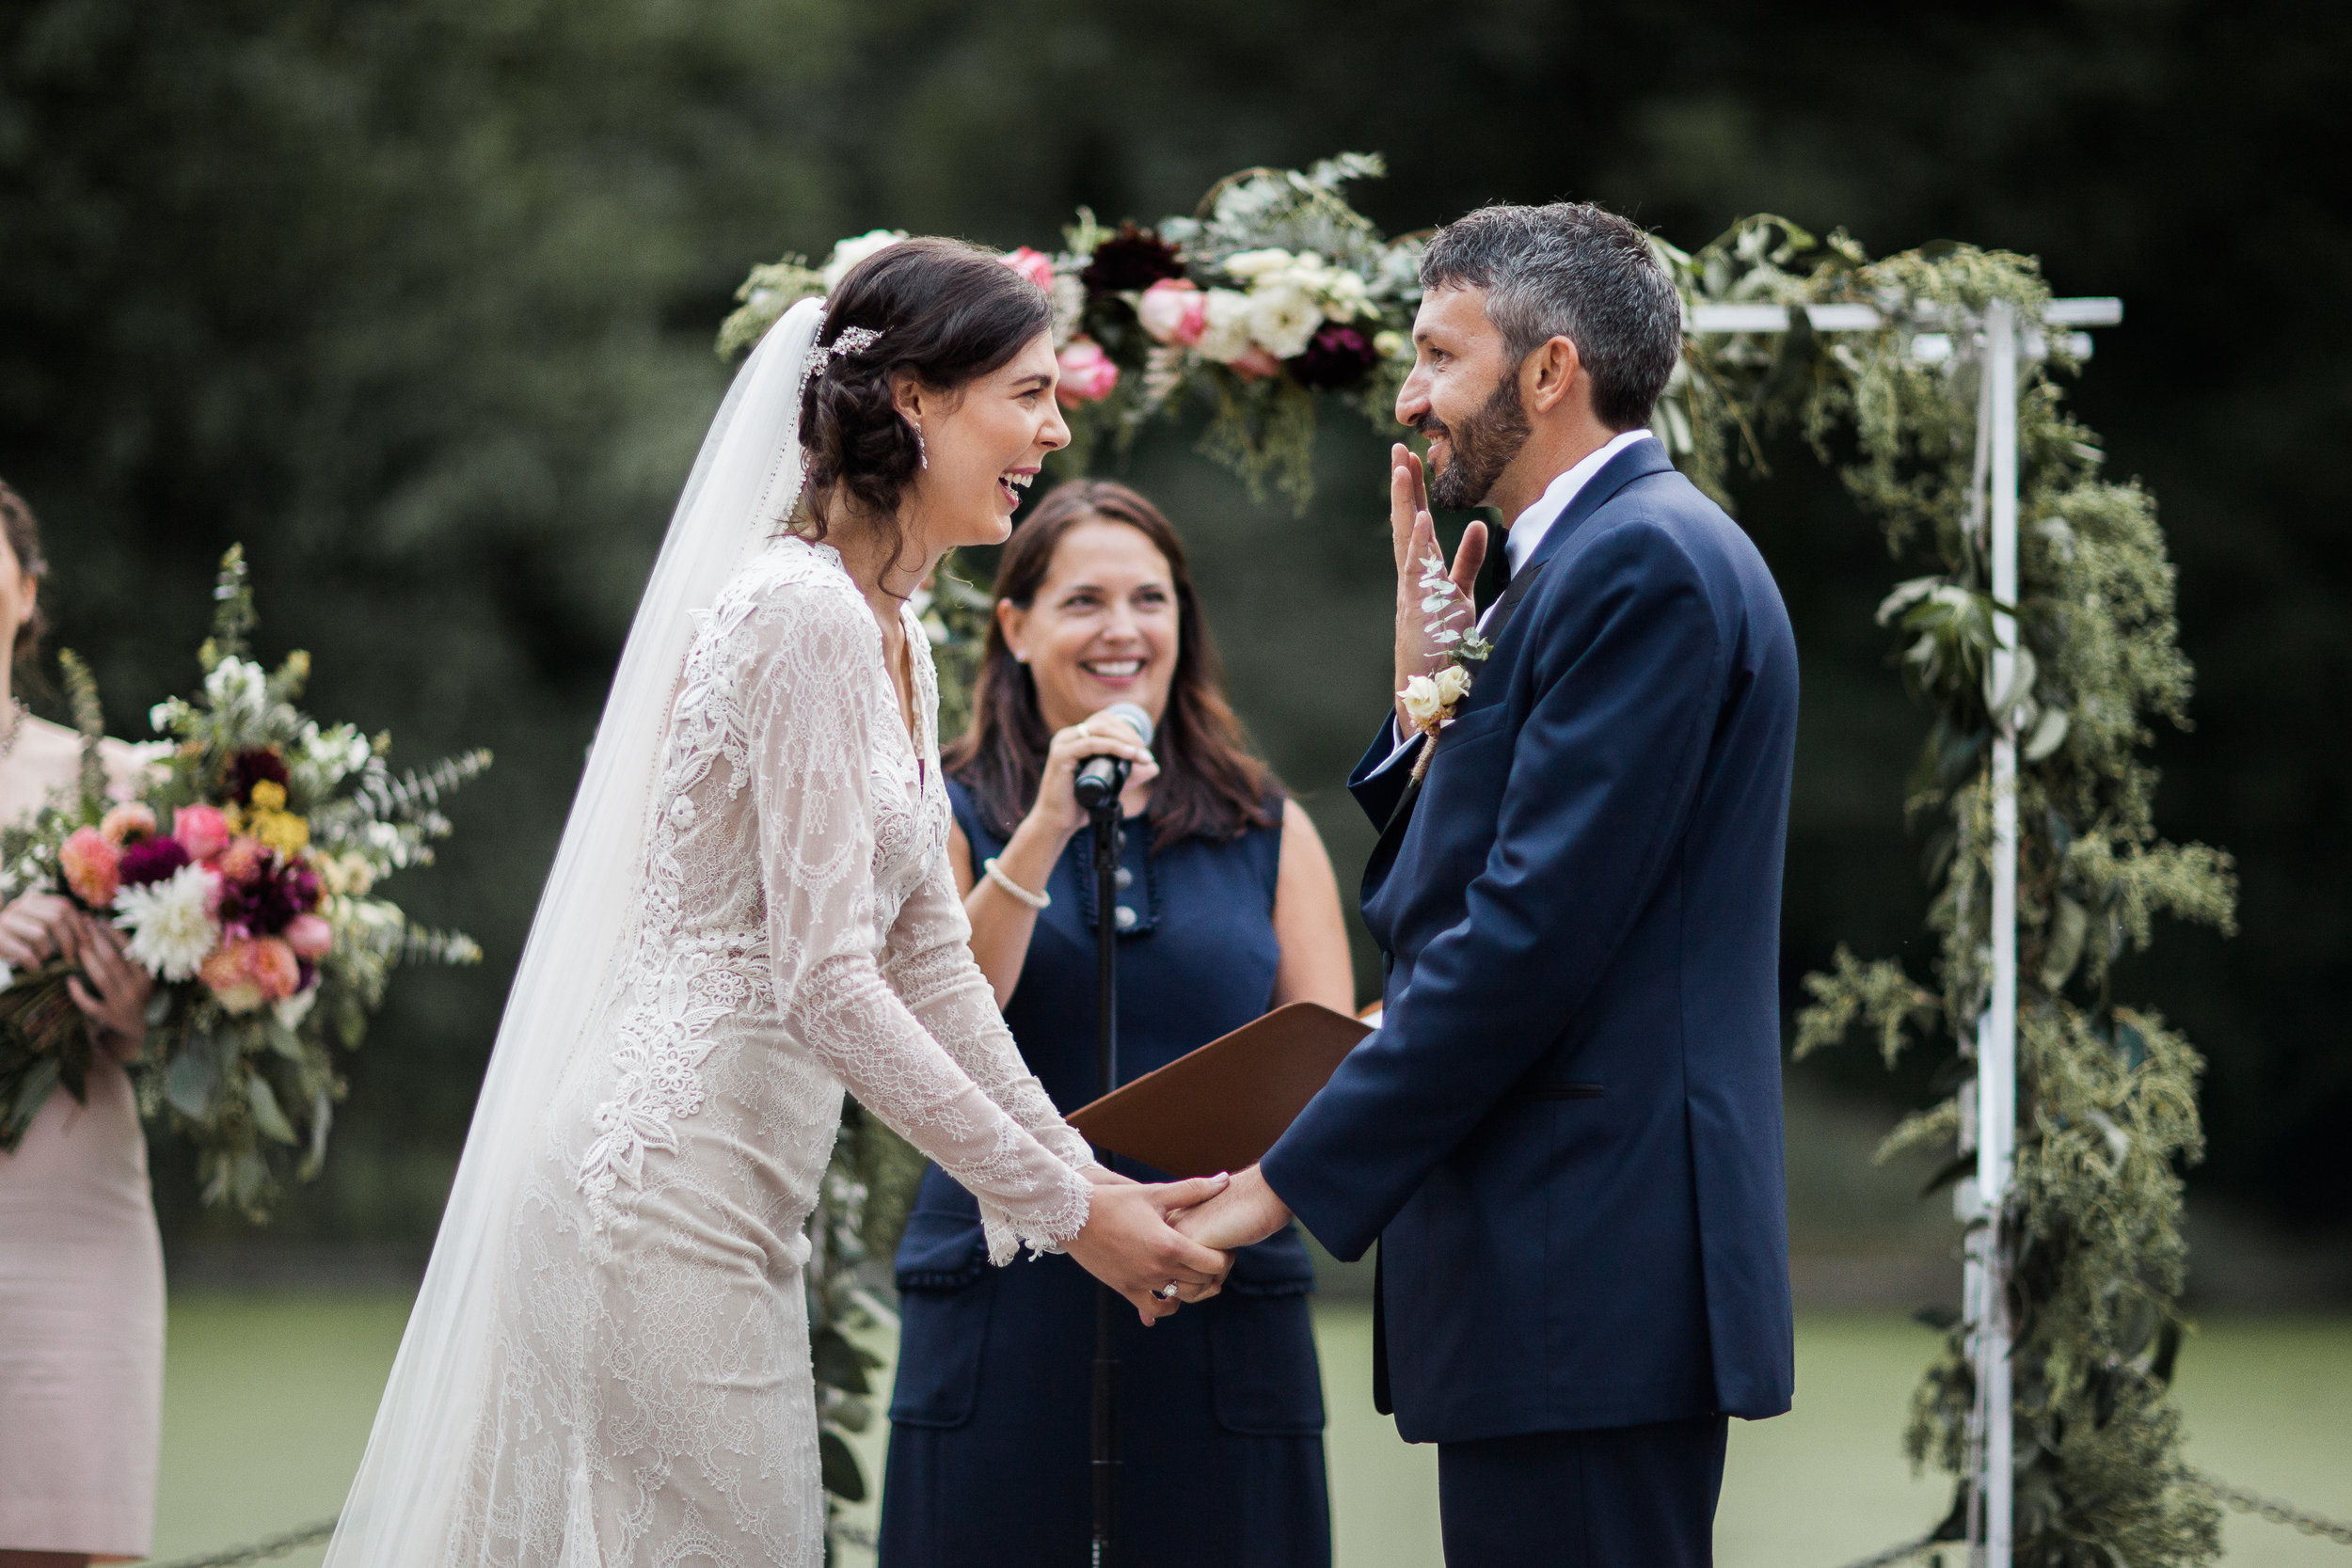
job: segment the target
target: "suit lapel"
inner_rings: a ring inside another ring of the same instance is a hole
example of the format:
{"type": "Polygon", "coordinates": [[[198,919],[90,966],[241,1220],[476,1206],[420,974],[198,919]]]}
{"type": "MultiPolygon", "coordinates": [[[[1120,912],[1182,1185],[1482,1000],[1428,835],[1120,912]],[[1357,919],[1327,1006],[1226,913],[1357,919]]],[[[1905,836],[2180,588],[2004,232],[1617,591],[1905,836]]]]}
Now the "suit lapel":
{"type": "MultiPolygon", "coordinates": [[[[1482,634],[1490,645],[1499,647],[1502,634],[1525,596],[1533,591],[1549,562],[1558,556],[1568,538],[1599,509],[1635,480],[1673,469],[1662,445],[1655,439],[1632,445],[1611,460],[1583,486],[1538,544],[1529,562],[1513,573],[1508,584],[1495,603],[1482,634]]],[[[1366,865],[1366,896],[1374,878],[1388,865],[1399,847],[1422,788],[1422,780],[1415,780],[1402,792],[1366,865]]]]}

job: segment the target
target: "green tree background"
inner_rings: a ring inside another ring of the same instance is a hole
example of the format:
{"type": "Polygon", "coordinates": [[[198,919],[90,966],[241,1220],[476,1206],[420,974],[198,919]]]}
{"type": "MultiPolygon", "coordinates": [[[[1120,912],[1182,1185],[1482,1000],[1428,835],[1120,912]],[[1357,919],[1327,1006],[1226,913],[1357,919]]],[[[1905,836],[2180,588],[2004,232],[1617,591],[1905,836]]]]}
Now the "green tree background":
{"type": "MultiPolygon", "coordinates": [[[[2058,292],[2123,294],[2127,325],[2102,337],[2076,406],[2158,498],[2181,571],[2184,643],[2201,670],[2197,732],[2163,741],[2165,831],[2233,849],[2243,871],[2242,936],[2170,931],[2161,962],[2125,979],[2205,1049],[2211,1157],[2192,1188],[2299,1230],[2341,1234],[2352,1212],[2333,1148],[2352,1099],[2340,1001],[2352,980],[2352,745],[2326,715],[2352,708],[2352,552],[2338,430],[2351,410],[2352,190],[2330,145],[2352,55],[2352,16],[2269,0],[2082,0],[1855,10],[1825,5],[1469,3],[1436,10],[1378,0],[1088,7],[1062,0],[17,0],[0,10],[0,468],[46,520],[57,636],[97,666],[119,734],[143,734],[146,705],[190,681],[214,561],[237,539],[256,559],[264,651],[313,650],[315,708],[392,730],[406,759],[486,743],[500,767],[455,807],[461,836],[405,894],[421,919],[471,929],[490,953],[479,971],[410,974],[360,1059],[328,1178],[287,1207],[278,1234],[413,1241],[427,1235],[598,704],[671,502],[726,378],[709,339],[749,263],[882,224],[1010,245],[1050,238],[1079,201],[1107,217],[1184,212],[1223,172],[1361,147],[1388,153],[1393,177],[1353,194],[1391,232],[1439,222],[1484,199],[1599,198],[1690,246],[1752,210],[1851,230],[1877,253],[1948,237],[2039,254],[2058,292]]],[[[1338,784],[1383,700],[1388,579],[1376,435],[1340,417],[1327,422],[1314,508],[1256,507],[1175,428],[1147,436],[1127,467],[1187,531],[1245,718],[1325,829],[1349,882],[1371,840],[1338,784]]],[[[1807,666],[1786,920],[1786,994],[1840,942],[1924,962],[1923,893],[1899,805],[1921,730],[1868,616],[1890,575],[1878,533],[1793,443],[1741,508],[1788,596],[1807,666]]],[[[1922,1099],[1858,1052],[1795,1069],[1852,1096],[1922,1099]]],[[[206,1229],[169,1159],[158,1186],[174,1234],[206,1229]]]]}

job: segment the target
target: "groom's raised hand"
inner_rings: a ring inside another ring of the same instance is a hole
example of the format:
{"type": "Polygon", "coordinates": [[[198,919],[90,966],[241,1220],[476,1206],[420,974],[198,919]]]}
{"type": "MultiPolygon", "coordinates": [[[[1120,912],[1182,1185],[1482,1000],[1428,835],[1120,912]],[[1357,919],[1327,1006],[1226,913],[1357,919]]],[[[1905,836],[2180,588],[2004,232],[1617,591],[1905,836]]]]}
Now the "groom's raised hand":
{"type": "MultiPolygon", "coordinates": [[[[1401,692],[1413,676],[1434,674],[1444,663],[1443,652],[1433,640],[1421,580],[1425,561],[1433,554],[1443,560],[1428,508],[1422,459],[1401,442],[1391,448],[1391,527],[1397,577],[1395,632],[1395,675],[1391,692],[1401,692]]],[[[1473,520],[1467,528],[1447,573],[1468,602],[1473,597],[1473,586],[1487,548],[1487,530],[1484,520],[1473,520]]],[[[1396,707],[1400,736],[1408,736],[1413,728],[1399,701],[1396,707]]]]}

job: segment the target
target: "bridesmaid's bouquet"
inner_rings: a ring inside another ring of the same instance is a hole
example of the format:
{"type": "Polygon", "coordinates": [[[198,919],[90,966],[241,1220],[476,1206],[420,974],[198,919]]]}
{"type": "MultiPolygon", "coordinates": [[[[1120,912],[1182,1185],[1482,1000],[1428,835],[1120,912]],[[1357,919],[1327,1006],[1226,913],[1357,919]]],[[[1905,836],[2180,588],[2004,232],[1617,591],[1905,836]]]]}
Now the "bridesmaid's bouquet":
{"type": "MultiPolygon", "coordinates": [[[[0,832],[0,896],[53,892],[125,934],[127,957],[154,979],[145,1052],[134,1068],[143,1115],[167,1119],[195,1145],[204,1202],[233,1205],[257,1220],[289,1165],[305,1180],[320,1167],[342,1083],[332,1048],[356,1048],[384,997],[390,969],[405,961],[478,962],[480,948],[467,936],[421,928],[373,890],[391,873],[431,863],[431,844],[452,831],[439,800],[490,763],[482,750],[396,777],[386,763],[389,736],[365,736],[348,723],[325,728],[295,706],[309,673],[309,655],[295,651],[272,673],[246,656],[255,614],[241,549],[231,549],[221,566],[215,629],[198,655],[205,677],[197,694],[159,704],[131,799],[112,794],[99,750],[103,725],[87,669],[68,656],[64,665],[84,745],[81,777],[24,825],[0,832]]],[[[51,1092],[61,1086],[81,1100],[94,1047],[66,988],[76,968],[63,959],[20,974],[0,970],[0,1150],[13,1149],[51,1092]]]]}

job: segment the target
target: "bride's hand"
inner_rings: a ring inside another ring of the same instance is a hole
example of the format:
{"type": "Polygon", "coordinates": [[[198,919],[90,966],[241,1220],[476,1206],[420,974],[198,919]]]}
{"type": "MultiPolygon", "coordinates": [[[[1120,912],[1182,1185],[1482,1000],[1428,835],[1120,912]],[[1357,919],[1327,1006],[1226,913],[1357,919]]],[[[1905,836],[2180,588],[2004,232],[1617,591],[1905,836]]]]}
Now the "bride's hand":
{"type": "Polygon", "coordinates": [[[1177,1310],[1179,1300],[1157,1294],[1173,1283],[1185,1299],[1198,1300],[1216,1293],[1231,1265],[1230,1254],[1194,1243],[1170,1226],[1169,1216],[1202,1203],[1223,1190],[1230,1179],[1221,1176],[1153,1185],[1124,1183],[1095,1186],[1088,1224],[1064,1247],[1091,1275],[1119,1292],[1136,1307],[1146,1325],[1177,1310]]]}

